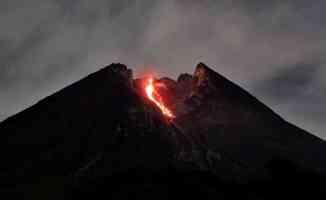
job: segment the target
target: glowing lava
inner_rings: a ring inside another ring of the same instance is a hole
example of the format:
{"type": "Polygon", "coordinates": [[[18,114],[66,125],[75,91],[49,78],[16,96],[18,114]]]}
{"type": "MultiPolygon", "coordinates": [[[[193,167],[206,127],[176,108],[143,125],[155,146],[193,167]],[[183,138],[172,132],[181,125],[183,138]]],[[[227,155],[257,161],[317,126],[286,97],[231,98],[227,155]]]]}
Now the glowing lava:
{"type": "Polygon", "coordinates": [[[145,90],[148,98],[158,106],[163,114],[169,118],[171,119],[175,118],[175,116],[164,104],[161,97],[156,90],[154,85],[153,82],[153,78],[149,78],[146,85],[145,90]]]}

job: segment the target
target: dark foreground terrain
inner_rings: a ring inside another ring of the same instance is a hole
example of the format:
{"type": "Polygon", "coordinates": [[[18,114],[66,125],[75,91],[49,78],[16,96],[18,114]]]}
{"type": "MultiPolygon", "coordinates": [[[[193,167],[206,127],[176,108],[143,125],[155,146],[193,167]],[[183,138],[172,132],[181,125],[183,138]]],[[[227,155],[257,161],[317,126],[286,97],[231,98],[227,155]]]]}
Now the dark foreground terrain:
{"type": "Polygon", "coordinates": [[[159,92],[177,117],[172,120],[167,119],[154,104],[149,101],[144,92],[144,79],[134,79],[131,70],[121,64],[112,64],[102,69],[42,100],[35,105],[7,119],[0,124],[0,199],[78,199],[82,198],[101,199],[168,199],[172,198],[223,199],[283,199],[306,198],[313,199],[323,197],[326,184],[326,142],[284,120],[261,102],[244,90],[201,63],[197,66],[194,75],[182,74],[176,81],[165,77],[155,80],[159,92]]]}

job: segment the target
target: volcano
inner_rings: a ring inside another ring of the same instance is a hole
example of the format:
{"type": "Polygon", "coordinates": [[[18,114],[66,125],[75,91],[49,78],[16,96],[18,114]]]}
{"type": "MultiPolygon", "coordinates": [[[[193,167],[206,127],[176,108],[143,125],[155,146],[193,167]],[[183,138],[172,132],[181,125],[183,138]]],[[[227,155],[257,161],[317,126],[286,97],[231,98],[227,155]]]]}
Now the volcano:
{"type": "Polygon", "coordinates": [[[104,197],[110,199],[148,198],[155,199],[187,198],[210,199],[279,199],[301,197],[311,198],[324,194],[326,169],[326,142],[286,121],[249,93],[202,63],[197,64],[194,74],[181,74],[177,80],[156,77],[134,78],[132,70],[122,64],[114,63],[53,94],[27,109],[7,119],[0,124],[0,193],[23,199],[71,199],[86,198],[99,199],[104,197]]]}

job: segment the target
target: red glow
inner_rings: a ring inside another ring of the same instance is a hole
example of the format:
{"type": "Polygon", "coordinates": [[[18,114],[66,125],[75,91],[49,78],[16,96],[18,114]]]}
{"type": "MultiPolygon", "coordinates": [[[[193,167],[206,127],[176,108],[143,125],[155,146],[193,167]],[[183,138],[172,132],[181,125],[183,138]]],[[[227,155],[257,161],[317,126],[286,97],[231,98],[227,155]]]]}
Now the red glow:
{"type": "Polygon", "coordinates": [[[159,107],[163,114],[169,118],[175,118],[175,116],[164,104],[161,97],[156,90],[154,85],[153,82],[153,78],[149,78],[146,85],[145,90],[148,98],[153,102],[159,107]]]}

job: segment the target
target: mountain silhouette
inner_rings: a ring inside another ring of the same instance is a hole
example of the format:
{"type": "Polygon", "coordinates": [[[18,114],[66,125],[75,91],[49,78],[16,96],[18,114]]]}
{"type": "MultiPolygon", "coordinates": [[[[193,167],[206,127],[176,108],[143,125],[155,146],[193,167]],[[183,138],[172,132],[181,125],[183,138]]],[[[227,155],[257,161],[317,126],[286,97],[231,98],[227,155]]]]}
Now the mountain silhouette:
{"type": "Polygon", "coordinates": [[[0,193],[23,199],[65,199],[88,198],[99,199],[103,197],[114,199],[139,198],[165,199],[170,198],[230,199],[266,199],[304,197],[310,198],[324,193],[326,169],[326,157],[322,155],[326,150],[326,143],[317,137],[287,122],[251,94],[202,63],[198,64],[193,75],[183,73],[175,80],[164,77],[154,81],[164,101],[175,114],[175,119],[167,119],[156,105],[148,99],[144,91],[145,78],[134,78],[131,70],[119,62],[108,66],[57,92],[25,110],[7,119],[0,124],[0,193]]]}

